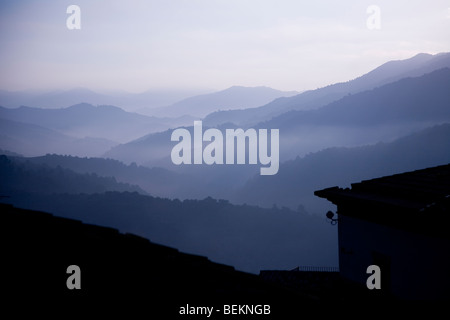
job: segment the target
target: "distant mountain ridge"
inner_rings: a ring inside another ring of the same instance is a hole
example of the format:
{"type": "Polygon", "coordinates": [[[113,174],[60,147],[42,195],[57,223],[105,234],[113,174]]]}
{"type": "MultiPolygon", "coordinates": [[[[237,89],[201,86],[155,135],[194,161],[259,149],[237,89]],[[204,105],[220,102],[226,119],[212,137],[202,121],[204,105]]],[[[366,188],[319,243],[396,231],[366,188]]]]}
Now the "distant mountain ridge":
{"type": "Polygon", "coordinates": [[[398,123],[412,121],[418,122],[433,121],[445,121],[450,120],[450,68],[443,68],[418,77],[409,77],[369,90],[346,96],[319,109],[304,111],[291,111],[259,125],[261,126],[287,129],[291,127],[305,124],[312,125],[339,125],[362,126],[391,123],[398,123]]]}
{"type": "Polygon", "coordinates": [[[69,90],[59,90],[41,93],[25,91],[13,92],[0,89],[0,105],[9,108],[17,108],[23,106],[29,106],[37,108],[54,109],[59,109],[81,104],[104,105],[113,105],[130,112],[135,112],[149,116],[177,118],[186,115],[202,118],[212,112],[220,110],[241,109],[257,107],[268,103],[279,97],[289,97],[299,93],[295,91],[281,91],[266,87],[254,87],[235,86],[216,92],[202,93],[198,91],[180,90],[151,90],[141,93],[114,92],[110,93],[98,93],[86,88],[76,88],[69,90]]]}
{"type": "Polygon", "coordinates": [[[24,105],[41,108],[57,109],[63,108],[82,103],[87,103],[97,105],[116,105],[128,111],[134,111],[144,108],[154,108],[169,105],[186,98],[198,94],[202,91],[196,90],[150,90],[140,93],[115,92],[107,93],[100,93],[84,88],[74,88],[69,90],[58,90],[46,92],[12,91],[0,90],[0,105],[10,108],[17,108],[24,105]]]}
{"type": "Polygon", "coordinates": [[[156,116],[171,117],[186,115],[202,118],[211,113],[220,110],[244,109],[257,107],[263,105],[281,97],[290,97],[299,93],[295,91],[281,91],[266,87],[252,87],[234,86],[224,90],[212,93],[190,97],[169,106],[155,109],[147,109],[147,114],[156,116]]]}
{"type": "Polygon", "coordinates": [[[434,126],[401,138],[389,143],[380,143],[359,147],[350,148],[336,147],[330,148],[280,164],[280,172],[276,175],[268,177],[260,177],[256,175],[238,192],[233,200],[239,203],[243,202],[268,207],[276,204],[296,208],[300,205],[304,205],[309,213],[313,207],[326,209],[331,205],[314,196],[313,191],[334,186],[348,186],[352,183],[368,179],[450,163],[450,123],[440,125],[434,126]]]}
{"type": "Polygon", "coordinates": [[[119,142],[126,142],[140,137],[151,132],[156,132],[166,130],[171,127],[176,127],[193,121],[189,118],[169,119],[162,119],[124,111],[123,109],[113,106],[96,106],[86,103],[82,103],[65,108],[57,109],[47,109],[28,107],[23,106],[15,109],[0,107],[0,118],[6,119],[19,122],[32,124],[58,131],[65,134],[80,138],[90,137],[106,139],[119,142]]]}
{"type": "Polygon", "coordinates": [[[112,177],[101,177],[93,173],[88,173],[80,174],[66,168],[58,167],[51,167],[44,164],[33,163],[24,159],[11,157],[0,155],[0,175],[2,178],[2,183],[0,187],[0,194],[8,196],[25,193],[45,194],[66,193],[75,194],[88,193],[100,193],[108,191],[133,192],[145,193],[141,188],[128,184],[118,182],[112,177]]]}
{"type": "MultiPolygon", "coordinates": [[[[290,111],[268,121],[255,124],[254,128],[280,129],[280,161],[285,161],[299,155],[337,145],[346,146],[368,144],[382,140],[391,140],[416,130],[450,120],[450,69],[445,68],[414,78],[407,78],[356,94],[347,96],[316,110],[298,111],[290,111]],[[393,129],[387,130],[387,125],[393,129]]],[[[136,140],[112,148],[104,155],[128,163],[135,161],[140,164],[161,165],[158,160],[170,161],[170,151],[174,144],[170,139],[172,130],[148,135],[136,140]]],[[[217,127],[233,128],[232,124],[217,127]]]]}
{"type": "Polygon", "coordinates": [[[31,156],[44,155],[48,153],[52,153],[67,154],[77,156],[100,156],[118,143],[107,139],[89,137],[81,138],[73,137],[38,125],[20,122],[4,119],[0,117],[0,149],[8,150],[9,152],[21,154],[25,156],[31,156]]]}
{"type": "Polygon", "coordinates": [[[369,144],[381,141],[389,141],[403,135],[437,124],[450,121],[450,69],[445,68],[414,78],[406,78],[370,90],[347,96],[324,107],[314,110],[288,112],[256,126],[263,128],[282,128],[283,136],[280,140],[280,156],[285,160],[291,159],[298,155],[303,155],[310,152],[333,146],[352,146],[369,144]]]}
{"type": "Polygon", "coordinates": [[[39,157],[17,158],[14,160],[18,163],[29,163],[33,165],[37,165],[46,166],[50,168],[62,168],[67,169],[79,174],[94,174],[100,177],[114,177],[119,183],[127,183],[133,185],[137,185],[151,195],[162,197],[171,198],[177,194],[179,198],[183,194],[183,190],[189,190],[192,179],[191,176],[176,173],[163,168],[151,168],[138,166],[134,163],[127,165],[112,159],[79,157],[67,156],[52,154],[39,157]]]}
{"type": "Polygon", "coordinates": [[[349,94],[354,94],[363,91],[370,90],[383,85],[408,77],[417,77],[436,70],[444,68],[450,68],[450,53],[442,53],[434,55],[426,54],[422,53],[406,60],[390,61],[371,71],[355,79],[346,82],[338,83],[314,90],[310,90],[289,98],[279,98],[270,103],[260,107],[244,110],[223,111],[214,113],[207,116],[204,121],[207,125],[215,126],[222,123],[231,122],[243,126],[252,126],[259,122],[267,121],[274,117],[291,110],[307,110],[319,108],[340,99],[349,94]]]}

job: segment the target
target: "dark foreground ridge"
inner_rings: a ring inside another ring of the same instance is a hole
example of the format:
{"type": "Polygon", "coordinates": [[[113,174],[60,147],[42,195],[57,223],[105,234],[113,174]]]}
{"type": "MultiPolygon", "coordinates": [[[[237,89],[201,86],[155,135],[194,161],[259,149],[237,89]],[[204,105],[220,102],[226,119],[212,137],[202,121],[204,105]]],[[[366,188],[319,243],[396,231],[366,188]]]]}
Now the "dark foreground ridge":
{"type": "MultiPolygon", "coordinates": [[[[182,253],[175,249],[155,244],[144,238],[131,234],[122,234],[116,229],[86,224],[76,220],[57,217],[47,213],[21,209],[5,204],[0,204],[3,245],[2,260],[2,274],[4,280],[0,290],[12,301],[61,301],[81,303],[107,301],[110,308],[125,307],[129,308],[144,307],[151,313],[168,314],[167,319],[177,316],[181,306],[191,305],[200,306],[234,304],[272,304],[272,314],[276,311],[274,303],[282,300],[284,306],[297,307],[300,301],[313,301],[314,297],[301,293],[294,289],[263,280],[260,276],[237,271],[232,267],[211,262],[205,257],[182,253]],[[72,275],[66,272],[70,265],[77,265],[80,269],[81,289],[68,289],[66,281],[72,275]],[[288,301],[297,301],[293,305],[288,301]]],[[[278,310],[278,314],[289,311],[284,308],[278,310]]]]}

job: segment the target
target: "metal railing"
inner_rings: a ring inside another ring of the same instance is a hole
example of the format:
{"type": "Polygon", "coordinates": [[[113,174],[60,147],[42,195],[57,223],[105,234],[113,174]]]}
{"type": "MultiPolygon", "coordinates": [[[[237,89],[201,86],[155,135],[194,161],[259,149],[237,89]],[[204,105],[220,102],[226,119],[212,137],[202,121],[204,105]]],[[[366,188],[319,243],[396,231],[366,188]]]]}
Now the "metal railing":
{"type": "Polygon", "coordinates": [[[309,266],[299,266],[292,270],[293,271],[302,271],[319,272],[339,272],[339,267],[327,267],[309,266]]]}

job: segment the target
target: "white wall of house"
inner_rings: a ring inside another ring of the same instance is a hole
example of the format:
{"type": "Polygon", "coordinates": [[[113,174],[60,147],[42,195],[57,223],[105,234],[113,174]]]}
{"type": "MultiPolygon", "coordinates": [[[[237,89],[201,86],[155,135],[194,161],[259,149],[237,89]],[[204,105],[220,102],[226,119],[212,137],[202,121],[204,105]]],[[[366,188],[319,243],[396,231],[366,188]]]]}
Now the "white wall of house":
{"type": "Polygon", "coordinates": [[[383,255],[389,258],[390,266],[389,270],[381,270],[381,276],[383,284],[383,274],[387,277],[390,272],[390,288],[381,288],[381,290],[388,290],[397,297],[408,299],[434,299],[442,297],[450,298],[450,240],[441,238],[417,234],[347,216],[340,214],[338,223],[339,251],[339,258],[340,272],[343,277],[366,286],[366,281],[369,276],[366,272],[368,266],[374,264],[373,255],[383,255]]]}

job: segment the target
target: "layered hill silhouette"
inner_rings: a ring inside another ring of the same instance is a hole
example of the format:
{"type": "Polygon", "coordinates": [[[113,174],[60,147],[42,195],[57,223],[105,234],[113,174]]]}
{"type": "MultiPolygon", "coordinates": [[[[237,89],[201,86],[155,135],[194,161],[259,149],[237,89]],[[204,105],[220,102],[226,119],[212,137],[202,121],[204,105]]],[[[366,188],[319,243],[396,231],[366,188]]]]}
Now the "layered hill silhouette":
{"type": "Polygon", "coordinates": [[[262,106],[280,97],[289,97],[299,93],[295,91],[282,91],[266,87],[252,87],[234,86],[227,89],[215,92],[199,94],[198,90],[150,90],[140,93],[115,92],[107,93],[100,93],[84,88],[78,88],[45,92],[35,92],[23,91],[15,92],[0,90],[0,105],[9,108],[17,108],[21,106],[29,106],[39,108],[56,109],[65,108],[83,103],[95,105],[108,105],[117,106],[129,112],[136,112],[140,114],[149,116],[177,118],[181,116],[186,115],[202,118],[208,114],[220,110],[244,109],[262,106]]]}
{"type": "Polygon", "coordinates": [[[72,136],[80,138],[90,137],[106,139],[119,142],[126,142],[137,138],[145,134],[166,130],[168,128],[175,127],[192,122],[192,119],[183,118],[173,119],[163,119],[141,115],[136,113],[127,112],[118,107],[110,106],[95,106],[86,103],[82,103],[65,108],[57,109],[46,109],[27,107],[23,107],[12,109],[0,107],[0,118],[25,123],[36,125],[72,136]]]}
{"type": "Polygon", "coordinates": [[[331,208],[327,202],[313,196],[314,191],[333,186],[349,187],[351,182],[363,180],[450,163],[450,123],[435,126],[388,143],[380,143],[373,145],[350,148],[330,148],[290,161],[281,164],[279,174],[272,176],[261,176],[255,175],[237,194],[233,200],[237,202],[244,202],[268,207],[275,204],[296,208],[300,205],[304,206],[308,211],[325,210],[331,208]]]}
{"type": "Polygon", "coordinates": [[[231,168],[198,168],[194,167],[189,170],[180,170],[174,171],[159,167],[155,167],[151,168],[143,166],[139,166],[134,163],[127,165],[117,160],[100,158],[94,158],[66,156],[53,154],[49,154],[39,157],[13,157],[14,162],[23,165],[29,163],[38,166],[43,166],[54,169],[66,169],[81,174],[95,175],[101,177],[109,178],[113,177],[117,182],[134,185],[138,186],[146,192],[154,196],[169,198],[188,199],[202,199],[209,196],[221,198],[230,198],[233,194],[237,185],[241,186],[258,171],[256,167],[240,166],[231,168]],[[223,179],[230,173],[230,169],[235,178],[231,179],[223,179]]]}
{"type": "Polygon", "coordinates": [[[319,108],[348,95],[368,90],[408,77],[417,77],[433,71],[444,68],[450,68],[450,53],[444,53],[433,55],[421,53],[407,60],[391,61],[386,63],[366,74],[353,80],[328,86],[314,90],[306,91],[298,95],[287,98],[280,98],[266,105],[256,108],[244,110],[223,111],[214,113],[205,118],[205,123],[212,126],[227,122],[231,122],[241,126],[252,126],[261,121],[267,121],[274,117],[291,110],[307,110],[319,108]]]}
{"type": "Polygon", "coordinates": [[[443,68],[422,76],[413,78],[407,78],[370,90],[350,95],[317,110],[305,111],[292,111],[277,117],[259,126],[278,127],[289,130],[293,127],[306,124],[311,125],[368,126],[382,124],[397,124],[407,122],[430,122],[450,120],[450,72],[450,68],[443,68]]]}
{"type": "Polygon", "coordinates": [[[85,175],[85,174],[108,178],[113,177],[119,182],[133,185],[137,185],[148,193],[154,196],[173,198],[175,196],[179,198],[187,198],[187,191],[191,189],[193,176],[178,173],[162,168],[157,167],[153,168],[138,166],[134,163],[126,165],[116,160],[110,159],[66,156],[54,154],[49,154],[40,157],[14,158],[14,161],[23,165],[27,163],[37,166],[44,166],[49,168],[61,168],[70,170],[79,174],[85,175]]]}
{"type": "Polygon", "coordinates": [[[67,154],[79,156],[99,156],[101,155],[117,144],[117,142],[102,138],[84,137],[86,138],[77,138],[57,131],[33,124],[14,121],[0,118],[0,148],[7,151],[27,156],[32,156],[43,155],[49,153],[67,154]]]}
{"type": "Polygon", "coordinates": [[[320,109],[305,111],[292,111],[276,117],[269,121],[258,125],[258,127],[269,128],[282,128],[283,137],[280,141],[280,149],[284,159],[291,159],[296,156],[334,146],[354,146],[374,143],[380,141],[391,141],[398,137],[427,127],[431,125],[450,121],[450,69],[444,68],[416,78],[407,78],[370,90],[347,96],[320,109]]]}
{"type": "MultiPolygon", "coordinates": [[[[177,173],[169,171],[170,177],[161,189],[170,193],[164,194],[170,197],[189,198],[201,198],[210,195],[217,197],[224,197],[240,203],[247,203],[270,207],[275,204],[296,209],[300,206],[304,206],[308,212],[320,213],[319,210],[325,210],[328,203],[313,196],[313,191],[332,185],[344,185],[351,182],[404,171],[419,169],[442,164],[450,161],[450,150],[447,142],[450,138],[450,124],[442,124],[422,130],[390,142],[380,143],[351,148],[338,147],[330,148],[301,157],[280,164],[280,171],[274,177],[266,177],[260,176],[255,166],[233,166],[229,167],[211,166],[195,166],[179,168],[177,173]],[[178,183],[180,189],[169,187],[173,182],[178,183]]],[[[137,184],[149,192],[144,183],[137,180],[124,180],[124,181],[137,184]]],[[[150,179],[151,175],[144,174],[145,168],[141,167],[139,175],[150,179]]],[[[66,166],[64,157],[57,157],[59,165],[66,166]]],[[[46,158],[45,162],[50,163],[52,157],[46,158]]],[[[89,161],[81,159],[75,161],[89,161]]]]}
{"type": "Polygon", "coordinates": [[[52,167],[47,165],[29,161],[25,158],[8,157],[4,155],[0,155],[0,176],[2,182],[0,186],[0,195],[5,196],[13,196],[18,193],[50,194],[59,193],[73,193],[77,194],[84,193],[102,193],[108,191],[125,191],[145,193],[140,187],[124,183],[117,182],[113,176],[105,177],[99,176],[95,173],[87,173],[81,174],[60,166],[52,167]]]}
{"type": "Polygon", "coordinates": [[[119,106],[128,111],[135,111],[144,108],[155,108],[169,105],[199,93],[198,91],[184,90],[150,90],[140,93],[131,93],[118,91],[107,93],[100,93],[81,87],[68,90],[59,90],[44,92],[18,91],[12,91],[0,90],[0,105],[10,108],[17,108],[23,105],[42,108],[56,109],[63,108],[82,103],[87,103],[95,105],[112,105],[119,106]]]}
{"type": "MultiPolygon", "coordinates": [[[[29,158],[6,156],[0,157],[1,195],[9,197],[5,201],[24,208],[47,211],[62,216],[138,234],[189,253],[205,255],[215,261],[232,265],[241,270],[256,272],[262,269],[291,269],[299,265],[334,266],[337,262],[336,229],[327,224],[323,214],[331,205],[326,201],[314,198],[313,191],[336,185],[343,186],[355,181],[443,164],[450,162],[450,83],[449,54],[431,55],[422,54],[407,60],[390,62],[354,80],[303,93],[289,98],[279,98],[261,107],[212,113],[205,118],[204,127],[213,126],[222,130],[243,127],[280,129],[280,170],[275,176],[261,176],[257,173],[260,165],[224,166],[174,166],[170,160],[170,152],[175,143],[169,138],[174,127],[192,125],[194,118],[164,119],[131,113],[112,106],[95,106],[85,103],[57,110],[23,107],[15,109],[0,108],[0,149],[27,155],[51,153],[72,154],[78,140],[111,159],[81,158],[57,155],[29,158]],[[105,153],[108,142],[112,148],[105,153]]],[[[256,95],[242,105],[217,93],[185,100],[168,108],[178,115],[184,112],[202,116],[212,111],[228,108],[248,108],[256,95]],[[224,103],[210,103],[216,98],[224,103]]],[[[241,87],[229,88],[237,97],[241,87]]],[[[238,101],[246,100],[243,94],[238,101]]]]}
{"type": "MultiPolygon", "coordinates": [[[[245,128],[250,124],[254,127],[268,126],[281,129],[281,156],[284,161],[294,157],[335,145],[346,146],[360,145],[383,140],[389,140],[412,131],[432,124],[439,118],[447,119],[446,109],[441,107],[448,101],[447,87],[448,81],[446,71],[436,69],[450,64],[450,53],[434,55],[421,54],[406,60],[389,62],[354,80],[303,93],[289,98],[280,98],[265,106],[243,110],[252,113],[249,118],[240,113],[237,119],[230,119],[222,112],[210,114],[204,121],[204,126],[213,126],[217,123],[223,123],[222,127],[231,127],[229,120],[245,128]],[[376,122],[395,126],[394,131],[384,129],[369,131],[375,127],[359,131],[355,126],[371,125],[376,122]],[[422,74],[431,70],[436,70],[426,75],[422,74]],[[406,76],[417,78],[398,79],[406,76]],[[215,117],[218,121],[209,121],[215,117]],[[334,126],[331,132],[329,126],[334,126]]],[[[0,117],[4,123],[0,143],[0,148],[29,156],[43,155],[47,153],[56,153],[83,156],[96,156],[103,155],[129,163],[134,162],[151,166],[167,166],[171,145],[169,128],[191,125],[196,118],[188,116],[176,118],[156,118],[128,112],[114,106],[96,106],[84,103],[61,109],[45,109],[22,107],[14,109],[0,108],[0,117]],[[110,148],[115,147],[119,142],[124,144],[105,152],[110,148]]],[[[261,87],[253,88],[233,87],[221,92],[191,98],[166,108],[182,113],[184,109],[205,111],[226,106],[238,107],[239,101],[248,105],[263,98],[279,94],[272,89],[261,87]]]]}
{"type": "MultiPolygon", "coordinates": [[[[332,146],[354,146],[374,143],[380,141],[390,141],[415,130],[422,129],[434,124],[450,121],[450,69],[445,68],[414,78],[407,78],[356,94],[346,96],[337,101],[316,110],[300,111],[291,111],[265,122],[257,124],[254,128],[280,129],[280,160],[284,161],[332,146]]],[[[151,166],[158,165],[170,165],[170,152],[174,144],[170,139],[172,130],[160,133],[151,134],[131,142],[114,147],[104,155],[127,163],[134,162],[151,166]]],[[[235,124],[224,124],[218,129],[235,128],[235,124]]]]}
{"type": "Polygon", "coordinates": [[[218,92],[190,97],[171,105],[165,107],[145,110],[146,114],[162,117],[175,117],[183,115],[187,115],[202,118],[211,113],[220,110],[246,109],[258,107],[266,104],[278,98],[292,96],[299,93],[295,91],[281,91],[266,87],[252,87],[234,86],[218,92]]]}

